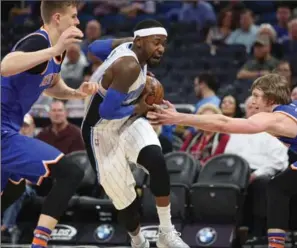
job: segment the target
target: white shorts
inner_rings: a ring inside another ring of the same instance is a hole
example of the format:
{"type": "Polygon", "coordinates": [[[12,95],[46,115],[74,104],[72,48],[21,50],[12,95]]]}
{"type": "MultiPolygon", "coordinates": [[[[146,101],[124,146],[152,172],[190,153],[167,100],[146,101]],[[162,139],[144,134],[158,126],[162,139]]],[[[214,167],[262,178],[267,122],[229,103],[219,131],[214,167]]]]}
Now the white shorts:
{"type": "Polygon", "coordinates": [[[99,180],[106,193],[112,201],[116,209],[120,210],[126,208],[133,202],[136,197],[135,186],[135,181],[130,166],[131,163],[136,164],[139,153],[144,147],[151,145],[156,145],[160,146],[159,140],[154,130],[147,120],[143,118],[138,118],[129,126],[124,129],[121,133],[107,129],[93,128],[91,139],[93,152],[96,162],[97,169],[99,173],[99,180]]]}

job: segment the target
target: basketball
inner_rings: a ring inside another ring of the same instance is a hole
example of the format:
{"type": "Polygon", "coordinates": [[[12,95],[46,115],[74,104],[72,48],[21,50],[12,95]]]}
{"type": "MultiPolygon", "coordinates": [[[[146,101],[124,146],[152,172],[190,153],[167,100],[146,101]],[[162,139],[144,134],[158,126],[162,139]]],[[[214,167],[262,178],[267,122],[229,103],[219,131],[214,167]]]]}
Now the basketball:
{"type": "Polygon", "coordinates": [[[155,78],[147,75],[145,88],[142,94],[143,95],[144,95],[148,92],[152,92],[147,96],[146,101],[146,103],[149,105],[157,104],[161,104],[164,98],[164,90],[162,84],[155,78]]]}

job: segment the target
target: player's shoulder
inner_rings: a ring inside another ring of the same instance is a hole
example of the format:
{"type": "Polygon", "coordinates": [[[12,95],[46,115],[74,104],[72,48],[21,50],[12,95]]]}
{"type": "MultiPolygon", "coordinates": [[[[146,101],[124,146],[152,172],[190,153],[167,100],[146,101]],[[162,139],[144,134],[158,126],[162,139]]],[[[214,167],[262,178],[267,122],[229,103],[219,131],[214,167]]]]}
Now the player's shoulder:
{"type": "Polygon", "coordinates": [[[25,51],[30,50],[28,51],[35,50],[39,50],[47,48],[49,45],[49,41],[47,36],[41,32],[36,31],[27,35],[18,41],[15,45],[13,49],[14,50],[23,50],[25,51]]]}
{"type": "Polygon", "coordinates": [[[285,105],[279,105],[273,109],[273,112],[283,112],[295,115],[297,116],[297,101],[294,101],[290,103],[285,105]]]}
{"type": "Polygon", "coordinates": [[[114,71],[116,72],[123,71],[127,72],[128,71],[131,73],[136,72],[134,73],[138,73],[141,71],[141,67],[137,60],[132,56],[126,56],[118,58],[115,62],[114,62],[112,66],[114,71]]]}

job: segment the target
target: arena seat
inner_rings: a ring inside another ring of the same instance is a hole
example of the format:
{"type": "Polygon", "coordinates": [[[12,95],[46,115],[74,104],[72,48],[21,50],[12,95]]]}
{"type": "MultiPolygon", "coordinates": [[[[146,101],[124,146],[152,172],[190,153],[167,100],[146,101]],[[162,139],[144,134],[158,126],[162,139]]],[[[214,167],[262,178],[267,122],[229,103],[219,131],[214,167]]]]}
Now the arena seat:
{"type": "Polygon", "coordinates": [[[224,154],[215,157],[208,161],[201,171],[197,183],[193,184],[190,191],[191,213],[193,214],[193,218],[200,221],[214,222],[216,223],[220,222],[235,223],[238,217],[238,212],[240,211],[245,191],[248,185],[250,172],[249,165],[244,159],[236,155],[228,154],[224,154]]]}
{"type": "MultiPolygon", "coordinates": [[[[186,217],[186,211],[188,203],[188,194],[191,184],[195,181],[196,177],[199,172],[200,168],[200,164],[190,155],[184,152],[173,152],[166,155],[165,156],[167,167],[170,175],[171,185],[171,212],[173,220],[184,220],[186,217]]],[[[156,220],[157,216],[154,197],[150,191],[149,186],[149,176],[143,189],[142,199],[143,215],[145,220],[156,220]]]]}

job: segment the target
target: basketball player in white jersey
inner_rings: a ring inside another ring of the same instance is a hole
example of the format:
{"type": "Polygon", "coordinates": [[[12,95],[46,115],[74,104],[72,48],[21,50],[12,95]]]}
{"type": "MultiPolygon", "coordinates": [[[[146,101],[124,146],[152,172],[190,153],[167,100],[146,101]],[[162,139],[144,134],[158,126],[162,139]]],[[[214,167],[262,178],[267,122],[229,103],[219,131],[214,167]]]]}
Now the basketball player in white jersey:
{"type": "Polygon", "coordinates": [[[159,235],[157,242],[157,247],[166,248],[188,248],[189,246],[182,241],[171,222],[170,199],[169,201],[170,187],[169,176],[158,138],[152,127],[146,119],[141,117],[152,108],[145,103],[145,97],[139,98],[145,86],[147,71],[147,65],[151,66],[158,65],[164,52],[167,36],[167,32],[160,23],[154,20],[146,20],[136,25],[133,42],[123,44],[114,49],[102,65],[97,69],[96,77],[100,78],[98,94],[94,95],[90,101],[83,123],[82,130],[84,139],[91,163],[96,164],[100,183],[118,211],[120,221],[125,227],[131,237],[131,247],[136,248],[149,248],[149,243],[140,231],[139,205],[137,201],[134,178],[129,166],[130,163],[140,164],[150,175],[150,188],[156,200],[157,210],[160,222],[159,235]]]}

